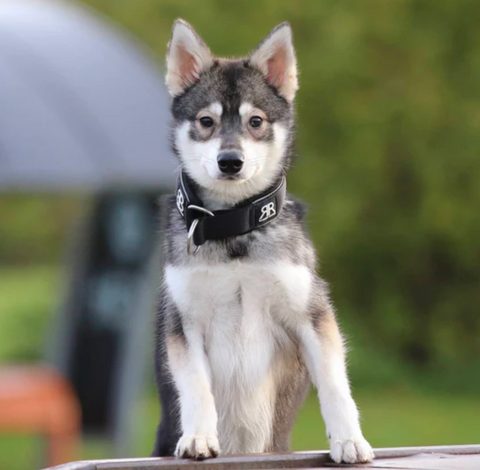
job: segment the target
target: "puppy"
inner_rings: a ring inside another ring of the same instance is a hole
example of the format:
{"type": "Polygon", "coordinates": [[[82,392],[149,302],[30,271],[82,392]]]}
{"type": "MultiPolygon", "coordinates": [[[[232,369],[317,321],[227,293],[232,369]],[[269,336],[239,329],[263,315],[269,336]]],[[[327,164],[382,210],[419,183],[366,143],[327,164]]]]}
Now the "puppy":
{"type": "Polygon", "coordinates": [[[192,27],[179,19],[174,25],[168,49],[166,83],[172,97],[172,144],[181,166],[176,194],[164,202],[163,228],[164,244],[164,276],[157,320],[156,374],[162,409],[162,414],[153,455],[187,457],[202,459],[228,454],[288,451],[291,431],[298,411],[312,382],[316,386],[329,441],[331,457],[336,462],[367,462],[373,458],[372,449],[362,435],[357,408],[351,396],[345,365],[345,351],[325,282],[318,276],[315,251],[303,222],[304,210],[301,204],[286,193],[286,172],[291,162],[294,121],[294,97],[298,87],[296,60],[289,23],[279,24],[249,56],[239,59],[216,58],[192,27]]]}

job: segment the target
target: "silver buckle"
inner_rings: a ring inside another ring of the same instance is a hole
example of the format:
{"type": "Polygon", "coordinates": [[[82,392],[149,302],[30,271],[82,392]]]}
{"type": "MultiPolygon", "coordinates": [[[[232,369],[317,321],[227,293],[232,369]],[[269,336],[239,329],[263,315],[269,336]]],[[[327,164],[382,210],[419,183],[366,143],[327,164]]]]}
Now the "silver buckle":
{"type": "MultiPolygon", "coordinates": [[[[197,226],[199,222],[199,219],[195,219],[192,224],[189,230],[187,238],[187,252],[190,256],[190,254],[196,254],[200,247],[193,244],[193,238],[194,234],[197,226]]],[[[194,205],[189,205],[186,209],[191,209],[199,211],[207,214],[213,217],[214,215],[212,212],[202,207],[194,205]]]]}

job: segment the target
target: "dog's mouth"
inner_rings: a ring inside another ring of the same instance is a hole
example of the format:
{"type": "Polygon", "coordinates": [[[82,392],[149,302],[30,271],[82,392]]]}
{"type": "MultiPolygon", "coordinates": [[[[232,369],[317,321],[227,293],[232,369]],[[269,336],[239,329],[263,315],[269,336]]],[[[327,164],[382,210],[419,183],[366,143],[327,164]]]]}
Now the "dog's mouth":
{"type": "Polygon", "coordinates": [[[259,168],[254,168],[253,171],[242,171],[238,173],[232,174],[223,174],[221,173],[216,175],[215,179],[220,182],[226,181],[224,182],[239,183],[243,183],[249,181],[257,172],[259,168]]]}
{"type": "Polygon", "coordinates": [[[234,182],[245,181],[245,179],[242,175],[236,174],[238,175],[220,175],[220,177],[218,179],[222,181],[230,181],[234,182]]]}

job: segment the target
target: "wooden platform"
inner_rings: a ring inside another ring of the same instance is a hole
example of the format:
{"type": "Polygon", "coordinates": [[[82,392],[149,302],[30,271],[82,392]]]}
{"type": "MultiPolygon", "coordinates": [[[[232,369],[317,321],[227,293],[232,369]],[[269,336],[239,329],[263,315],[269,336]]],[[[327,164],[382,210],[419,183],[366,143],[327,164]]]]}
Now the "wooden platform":
{"type": "Polygon", "coordinates": [[[297,452],[286,454],[268,454],[221,457],[200,462],[185,459],[163,458],[123,459],[86,461],[75,462],[51,468],[46,470],[192,470],[257,470],[333,468],[367,468],[405,470],[480,470],[480,445],[458,446],[415,447],[375,449],[376,460],[368,464],[336,464],[331,461],[326,451],[297,452]]]}

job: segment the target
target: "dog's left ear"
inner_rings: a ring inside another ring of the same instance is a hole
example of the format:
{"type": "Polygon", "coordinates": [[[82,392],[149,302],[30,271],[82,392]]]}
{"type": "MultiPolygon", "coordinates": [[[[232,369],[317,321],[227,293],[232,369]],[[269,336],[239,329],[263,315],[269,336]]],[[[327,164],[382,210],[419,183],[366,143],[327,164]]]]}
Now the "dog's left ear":
{"type": "Polygon", "coordinates": [[[296,59],[292,37],[292,31],[289,23],[285,22],[277,26],[260,44],[252,53],[249,58],[251,65],[259,69],[263,74],[268,83],[278,89],[279,93],[288,101],[292,101],[298,88],[296,59]]]}

